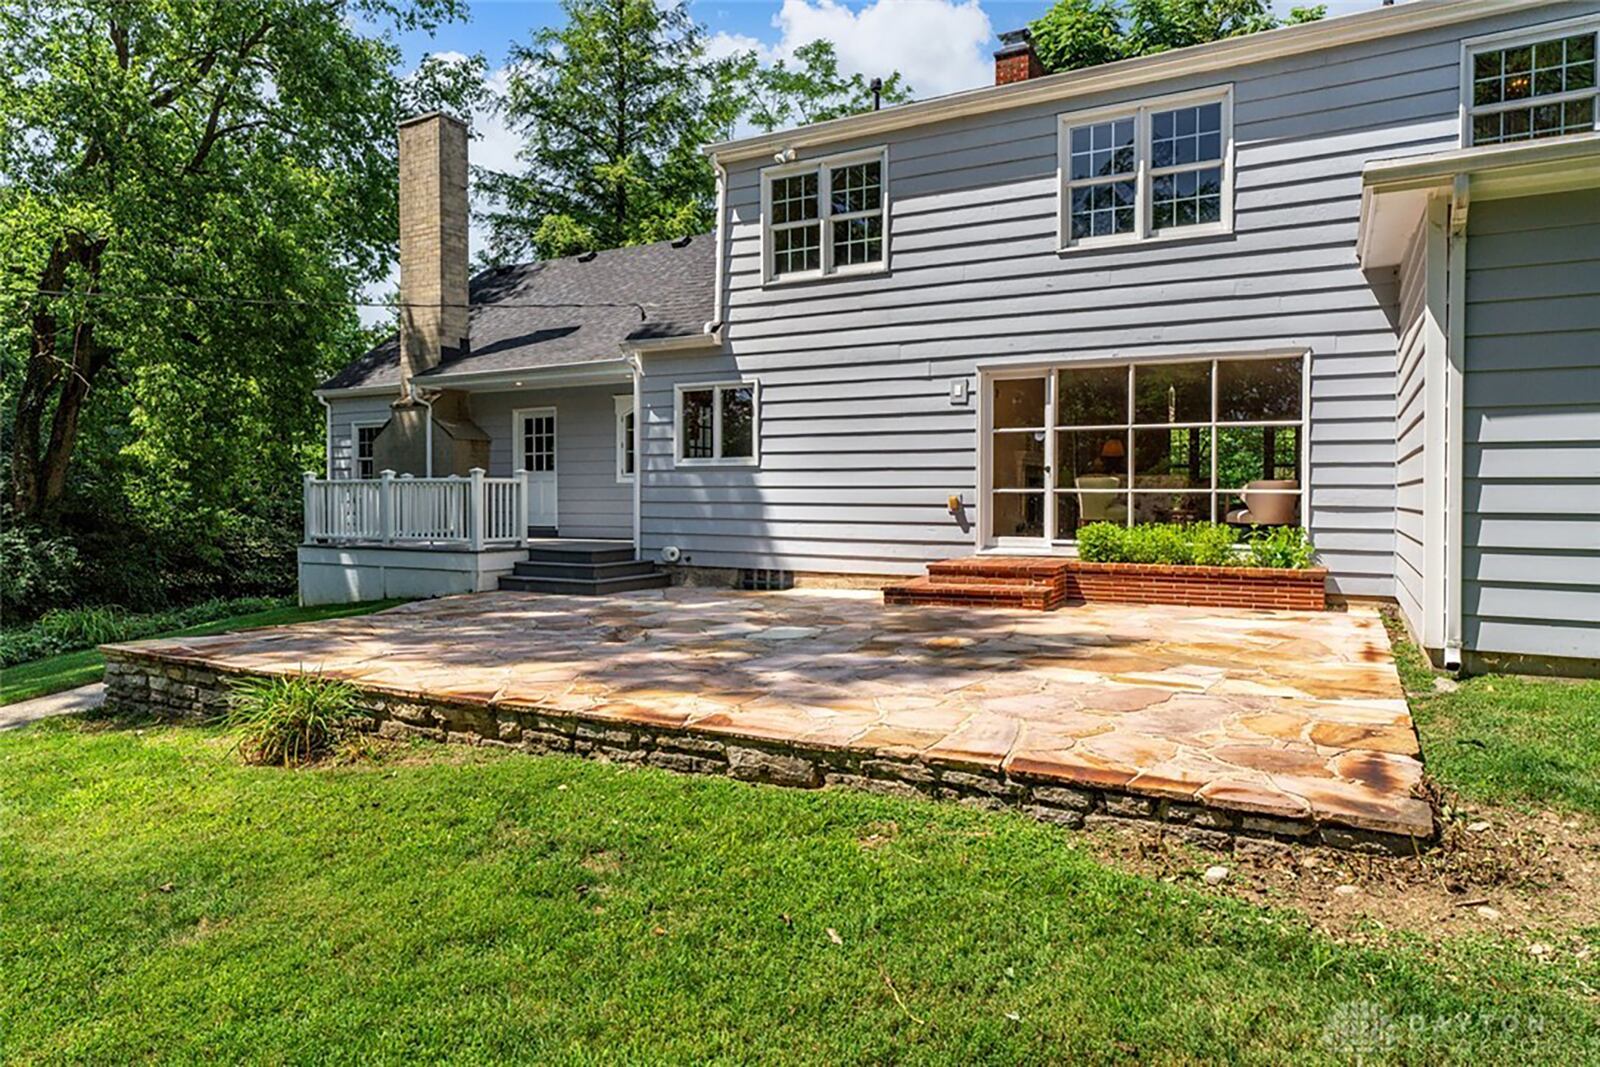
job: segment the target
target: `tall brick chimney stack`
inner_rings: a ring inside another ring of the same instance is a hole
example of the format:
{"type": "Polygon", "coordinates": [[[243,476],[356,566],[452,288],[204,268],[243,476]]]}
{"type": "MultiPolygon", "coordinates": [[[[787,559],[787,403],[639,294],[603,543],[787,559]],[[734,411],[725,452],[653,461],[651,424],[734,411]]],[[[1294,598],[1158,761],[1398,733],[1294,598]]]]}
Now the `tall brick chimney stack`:
{"type": "Polygon", "coordinates": [[[412,377],[439,364],[445,356],[465,351],[469,343],[468,312],[468,247],[467,128],[461,121],[438,111],[407,119],[399,125],[399,246],[401,311],[399,336],[402,403],[412,377]]]}
{"type": "Polygon", "coordinates": [[[995,65],[995,85],[1005,85],[1038,78],[1045,74],[1043,66],[1033,47],[1030,31],[1025,28],[999,34],[1003,46],[994,53],[995,65]]]}

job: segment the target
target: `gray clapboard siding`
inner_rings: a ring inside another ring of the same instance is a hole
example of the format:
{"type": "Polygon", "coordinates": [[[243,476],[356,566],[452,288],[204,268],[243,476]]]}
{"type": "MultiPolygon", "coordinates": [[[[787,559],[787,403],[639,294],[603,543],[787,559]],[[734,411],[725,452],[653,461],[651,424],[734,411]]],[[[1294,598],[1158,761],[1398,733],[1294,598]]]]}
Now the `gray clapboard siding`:
{"type": "Polygon", "coordinates": [[[1476,204],[1469,227],[1466,322],[1464,480],[1463,626],[1465,647],[1480,652],[1600,658],[1600,310],[1600,243],[1591,243],[1580,259],[1570,233],[1600,233],[1600,189],[1555,195],[1476,204]]]}
{"type": "Polygon", "coordinates": [[[763,286],[759,161],[734,164],[727,184],[724,350],[713,356],[648,355],[643,385],[643,549],[681,545],[697,564],[874,573],[915,573],[926,560],[970,552],[975,535],[945,511],[946,497],[959,492],[975,522],[976,406],[951,407],[948,384],[989,366],[1304,347],[1312,353],[1309,472],[1312,530],[1339,593],[1386,595],[1395,591],[1397,511],[1415,494],[1417,470],[1396,451],[1413,446],[1418,383],[1398,352],[1402,302],[1400,279],[1366,278],[1355,262],[1362,166],[1369,160],[1447,149],[1457,144],[1460,38],[1592,9],[1592,5],[1560,5],[1524,13],[1079,100],[933,124],[804,154],[825,155],[887,143],[891,270],[868,276],[763,286]],[[1236,230],[1231,236],[1057,252],[1056,114],[1223,83],[1234,85],[1236,230]],[[760,468],[676,468],[673,464],[673,384],[743,376],[763,384],[760,468]]]}
{"type": "Polygon", "coordinates": [[[332,477],[340,479],[355,477],[355,427],[363,425],[384,425],[390,416],[390,405],[396,396],[388,395],[342,398],[329,401],[332,424],[328,446],[332,477]]]}

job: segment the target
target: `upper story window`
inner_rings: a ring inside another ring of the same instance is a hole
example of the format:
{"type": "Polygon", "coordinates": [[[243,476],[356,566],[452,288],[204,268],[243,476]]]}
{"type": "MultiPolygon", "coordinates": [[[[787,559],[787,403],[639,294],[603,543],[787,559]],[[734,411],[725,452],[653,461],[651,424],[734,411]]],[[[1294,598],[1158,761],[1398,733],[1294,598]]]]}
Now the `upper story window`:
{"type": "Polygon", "coordinates": [[[1597,84],[1597,21],[1581,20],[1512,35],[1502,35],[1465,42],[1463,63],[1464,143],[1470,146],[1508,143],[1595,131],[1600,113],[1600,89],[1597,84]]]}
{"type": "Polygon", "coordinates": [[[1061,182],[1059,233],[1062,248],[1182,236],[1225,233],[1232,229],[1232,100],[1230,87],[1061,116],[1058,134],[1061,182]]]}
{"type": "Polygon", "coordinates": [[[789,280],[885,269],[887,262],[887,201],[885,149],[874,150],[767,169],[763,175],[765,276],[766,280],[789,280]]]}
{"type": "Polygon", "coordinates": [[[355,476],[360,479],[371,479],[377,476],[375,461],[375,441],[386,424],[380,423],[358,423],[353,426],[355,445],[355,476]]]}

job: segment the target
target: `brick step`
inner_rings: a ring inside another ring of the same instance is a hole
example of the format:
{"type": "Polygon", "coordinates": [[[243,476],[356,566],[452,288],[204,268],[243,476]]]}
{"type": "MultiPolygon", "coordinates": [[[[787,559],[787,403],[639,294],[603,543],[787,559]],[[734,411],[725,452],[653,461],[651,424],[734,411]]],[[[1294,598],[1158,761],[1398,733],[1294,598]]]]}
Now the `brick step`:
{"type": "Polygon", "coordinates": [[[884,602],[889,605],[899,605],[1008,607],[1032,610],[1050,610],[1059,605],[1061,598],[1055,583],[1012,581],[986,582],[974,580],[946,581],[930,577],[918,577],[883,589],[884,602]]]}
{"type": "Polygon", "coordinates": [[[1072,560],[1047,557],[976,556],[934,562],[927,566],[928,577],[947,583],[1018,584],[1049,584],[1059,582],[1072,565],[1072,560]]]}

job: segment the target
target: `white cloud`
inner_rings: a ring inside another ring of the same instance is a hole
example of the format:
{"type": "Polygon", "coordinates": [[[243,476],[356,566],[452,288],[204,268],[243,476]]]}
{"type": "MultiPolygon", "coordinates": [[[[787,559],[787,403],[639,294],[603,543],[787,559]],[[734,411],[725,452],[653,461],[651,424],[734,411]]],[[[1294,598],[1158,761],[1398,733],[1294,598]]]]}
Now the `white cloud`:
{"type": "Polygon", "coordinates": [[[763,42],[753,36],[718,31],[707,39],[706,55],[712,59],[719,59],[743,52],[754,52],[762,63],[769,63],[776,58],[775,52],[763,42]]]}
{"type": "Polygon", "coordinates": [[[773,58],[788,58],[798,46],[820,39],[833,41],[844,72],[883,77],[898,69],[920,99],[992,83],[991,22],[977,0],[878,0],[855,9],[833,0],[785,0],[774,20],[781,39],[770,51],[773,58]]]}

